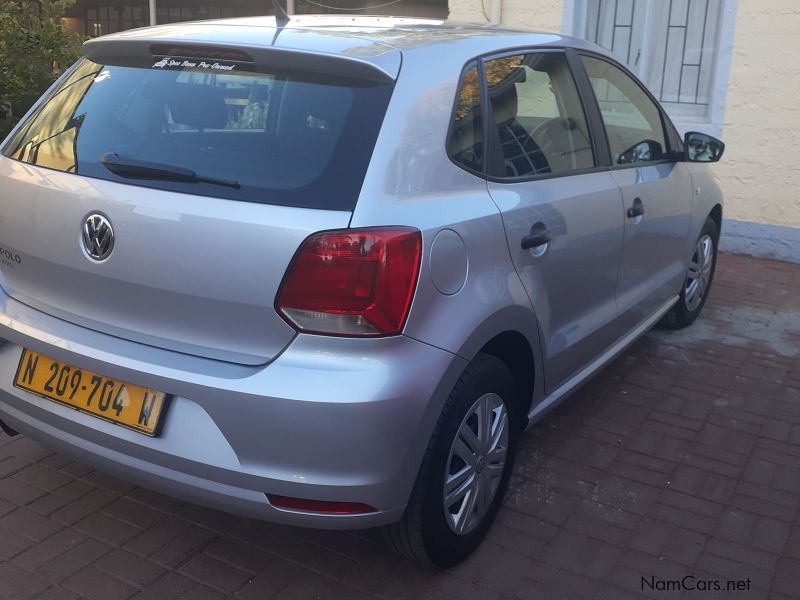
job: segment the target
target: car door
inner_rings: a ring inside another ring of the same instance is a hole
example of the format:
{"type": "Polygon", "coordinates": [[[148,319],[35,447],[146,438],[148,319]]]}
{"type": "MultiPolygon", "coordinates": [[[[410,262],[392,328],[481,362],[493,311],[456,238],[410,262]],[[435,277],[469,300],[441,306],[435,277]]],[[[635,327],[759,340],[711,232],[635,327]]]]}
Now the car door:
{"type": "Polygon", "coordinates": [[[488,58],[482,63],[488,110],[488,150],[489,192],[502,213],[510,254],[536,313],[542,338],[545,389],[549,394],[594,359],[621,335],[615,298],[623,241],[624,223],[620,190],[611,174],[597,169],[591,132],[565,52],[538,50],[488,58]]]}
{"type": "Polygon", "coordinates": [[[597,103],[607,136],[611,166],[611,174],[621,189],[624,206],[624,247],[617,292],[617,304],[627,326],[632,327],[654,315],[677,296],[686,273],[687,257],[687,237],[690,233],[693,196],[691,178],[684,164],[678,161],[667,134],[666,119],[657,103],[636,79],[611,61],[598,56],[582,54],[581,60],[597,103]]]}

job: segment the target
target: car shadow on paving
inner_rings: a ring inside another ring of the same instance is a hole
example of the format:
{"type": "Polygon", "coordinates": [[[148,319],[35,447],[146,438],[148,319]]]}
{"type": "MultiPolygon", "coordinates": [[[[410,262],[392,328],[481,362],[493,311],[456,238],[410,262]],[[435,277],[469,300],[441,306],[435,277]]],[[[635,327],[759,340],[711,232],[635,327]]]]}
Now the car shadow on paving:
{"type": "Polygon", "coordinates": [[[98,473],[21,436],[13,439],[0,433],[0,598],[191,598],[289,599],[432,598],[484,599],[573,598],[798,598],[800,593],[800,266],[722,254],[716,282],[704,315],[692,328],[680,332],[652,331],[524,437],[507,501],[485,543],[465,564],[444,573],[401,560],[382,546],[380,532],[333,532],[302,530],[249,520],[175,500],[98,473]],[[668,592],[649,589],[689,576],[686,585],[719,582],[723,592],[668,592]],[[725,592],[729,580],[740,580],[749,590],[725,592]]]}

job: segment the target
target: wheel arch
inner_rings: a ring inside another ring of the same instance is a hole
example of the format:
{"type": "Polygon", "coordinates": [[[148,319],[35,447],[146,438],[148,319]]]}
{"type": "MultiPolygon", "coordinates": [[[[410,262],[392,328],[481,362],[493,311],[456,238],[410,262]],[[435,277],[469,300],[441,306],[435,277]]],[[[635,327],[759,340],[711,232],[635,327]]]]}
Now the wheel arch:
{"type": "Polygon", "coordinates": [[[480,353],[490,354],[503,361],[512,372],[518,389],[517,399],[523,419],[523,426],[527,425],[527,416],[537,400],[542,398],[544,389],[542,350],[538,322],[535,313],[529,308],[517,304],[500,310],[486,319],[465,342],[458,354],[470,362],[480,353]]]}
{"type": "Polygon", "coordinates": [[[720,233],[722,228],[723,209],[721,204],[717,203],[711,210],[708,217],[715,221],[717,228],[718,233],[720,233]]]}
{"type": "Polygon", "coordinates": [[[502,361],[511,371],[515,381],[517,392],[516,400],[522,419],[521,425],[523,429],[527,424],[527,416],[532,406],[536,376],[536,371],[533,351],[527,339],[518,331],[508,330],[497,335],[486,343],[481,349],[481,353],[492,355],[502,361]]]}

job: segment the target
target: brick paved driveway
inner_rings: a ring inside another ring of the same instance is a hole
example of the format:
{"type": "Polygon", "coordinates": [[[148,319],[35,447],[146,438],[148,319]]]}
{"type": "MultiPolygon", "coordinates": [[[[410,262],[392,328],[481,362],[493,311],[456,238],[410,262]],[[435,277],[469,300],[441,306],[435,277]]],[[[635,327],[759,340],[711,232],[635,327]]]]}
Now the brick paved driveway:
{"type": "Polygon", "coordinates": [[[378,535],[304,531],[255,522],[180,502],[102,475],[23,438],[0,437],[0,597],[7,598],[233,598],[260,600],[271,598],[391,599],[408,598],[508,599],[597,598],[800,598],[800,266],[722,255],[716,285],[703,319],[684,333],[652,332],[525,438],[511,492],[488,540],[471,560],[449,572],[436,572],[407,563],[380,547],[378,535]],[[750,579],[751,590],[727,594],[642,591],[642,576],[677,580],[689,574],[707,580],[750,579]]]}

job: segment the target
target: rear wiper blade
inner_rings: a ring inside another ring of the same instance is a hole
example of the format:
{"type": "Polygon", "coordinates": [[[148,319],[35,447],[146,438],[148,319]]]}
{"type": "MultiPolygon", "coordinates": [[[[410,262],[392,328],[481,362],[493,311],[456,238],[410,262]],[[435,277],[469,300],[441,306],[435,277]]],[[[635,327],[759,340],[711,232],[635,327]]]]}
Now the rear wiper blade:
{"type": "Polygon", "coordinates": [[[113,173],[122,177],[145,179],[155,179],[193,183],[206,183],[239,189],[241,187],[238,181],[222,179],[203,175],[189,169],[167,164],[143,161],[114,153],[104,153],[100,160],[104,167],[113,173]]]}

